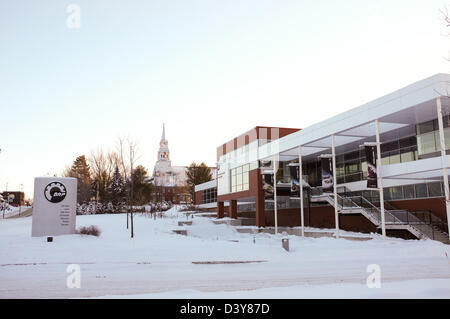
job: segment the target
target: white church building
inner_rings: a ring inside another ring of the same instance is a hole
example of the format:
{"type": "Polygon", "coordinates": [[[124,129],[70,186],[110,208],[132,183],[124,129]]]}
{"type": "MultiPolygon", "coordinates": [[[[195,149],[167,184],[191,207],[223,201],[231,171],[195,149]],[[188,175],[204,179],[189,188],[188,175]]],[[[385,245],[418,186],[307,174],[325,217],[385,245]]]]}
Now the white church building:
{"type": "Polygon", "coordinates": [[[154,165],[153,178],[154,184],[157,189],[157,193],[158,199],[174,203],[186,202],[190,202],[190,196],[186,186],[187,186],[186,182],[187,178],[186,173],[187,166],[172,166],[170,158],[170,154],[168,146],[168,140],[166,139],[165,126],[163,123],[163,129],[158,152],[156,164],[154,165]]]}

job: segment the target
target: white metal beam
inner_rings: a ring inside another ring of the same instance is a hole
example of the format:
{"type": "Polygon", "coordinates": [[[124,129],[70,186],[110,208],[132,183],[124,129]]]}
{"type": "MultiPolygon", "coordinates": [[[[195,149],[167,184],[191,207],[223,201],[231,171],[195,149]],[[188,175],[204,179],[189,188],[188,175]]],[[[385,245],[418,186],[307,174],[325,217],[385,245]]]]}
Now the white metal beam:
{"type": "Polygon", "coordinates": [[[300,196],[300,200],[301,220],[301,232],[303,238],[305,236],[304,229],[304,211],[303,192],[303,184],[302,165],[302,146],[299,146],[298,148],[299,160],[299,180],[300,196]]]}
{"type": "Polygon", "coordinates": [[[438,118],[438,122],[440,138],[441,152],[441,158],[443,170],[444,188],[446,200],[446,208],[447,218],[449,230],[449,240],[450,238],[450,198],[449,181],[448,177],[447,168],[444,164],[444,160],[446,155],[445,144],[445,138],[443,125],[441,100],[439,97],[436,99],[438,118]]]}
{"type": "Polygon", "coordinates": [[[339,238],[339,214],[337,196],[337,188],[336,167],[336,163],[335,142],[335,137],[333,133],[331,136],[332,156],[333,176],[333,181],[334,199],[335,217],[336,235],[335,233],[336,238],[339,238]]]}

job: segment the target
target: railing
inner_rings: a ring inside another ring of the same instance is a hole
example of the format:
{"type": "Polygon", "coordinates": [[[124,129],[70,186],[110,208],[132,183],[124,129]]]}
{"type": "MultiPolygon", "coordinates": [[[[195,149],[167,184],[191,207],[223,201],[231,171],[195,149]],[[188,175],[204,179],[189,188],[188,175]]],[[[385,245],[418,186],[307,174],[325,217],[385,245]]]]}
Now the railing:
{"type": "MultiPolygon", "coordinates": [[[[435,215],[428,211],[412,212],[398,209],[389,203],[385,201],[385,225],[404,225],[415,229],[416,233],[421,234],[431,239],[439,240],[443,242],[448,242],[448,228],[447,223],[435,215]]],[[[381,209],[371,201],[361,195],[348,197],[337,194],[337,198],[338,208],[345,212],[345,210],[350,210],[361,209],[363,214],[375,223],[381,225],[381,209]]],[[[278,198],[278,208],[282,209],[291,208],[298,208],[300,205],[299,200],[292,200],[288,197],[282,196],[278,198]]],[[[311,196],[327,196],[330,203],[334,206],[334,193],[323,193],[322,187],[311,188],[311,196]]],[[[238,205],[238,212],[255,210],[256,203],[248,203],[250,204],[238,205]]],[[[274,206],[274,202],[265,202],[265,210],[273,210],[274,206]]],[[[345,187],[339,187],[339,193],[347,193],[348,189],[345,187]]]]}
{"type": "MultiPolygon", "coordinates": [[[[362,209],[366,215],[368,215],[379,224],[381,221],[381,213],[380,208],[376,206],[371,202],[362,196],[358,196],[344,197],[338,194],[337,199],[338,207],[343,210],[354,209],[362,209]]],[[[396,211],[385,210],[385,224],[406,224],[402,220],[397,217],[393,212],[402,213],[407,211],[396,210],[396,211]]],[[[333,201],[334,201],[334,194],[325,194],[333,201]]]]}
{"type": "MultiPolygon", "coordinates": [[[[435,215],[428,211],[411,212],[409,211],[397,209],[386,201],[385,206],[385,224],[396,225],[407,225],[416,229],[420,233],[431,239],[443,240],[444,241],[448,240],[448,226],[444,221],[435,215]]],[[[366,210],[370,212],[378,221],[381,221],[381,213],[379,208],[362,196],[357,196],[355,197],[351,197],[352,201],[358,204],[366,210]]]]}
{"type": "MultiPolygon", "coordinates": [[[[316,186],[318,187],[312,187],[311,190],[311,195],[314,196],[323,195],[323,188],[320,186],[316,186]]],[[[338,194],[345,193],[343,194],[350,192],[350,190],[345,186],[337,186],[337,192],[338,194]]]]}

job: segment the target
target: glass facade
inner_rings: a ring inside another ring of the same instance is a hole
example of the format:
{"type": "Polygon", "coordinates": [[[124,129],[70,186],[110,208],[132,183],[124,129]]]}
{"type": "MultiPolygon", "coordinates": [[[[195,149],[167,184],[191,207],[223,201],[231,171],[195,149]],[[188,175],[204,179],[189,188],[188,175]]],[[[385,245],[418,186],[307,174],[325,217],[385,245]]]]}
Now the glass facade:
{"type": "MultiPolygon", "coordinates": [[[[435,197],[443,197],[444,195],[443,182],[432,182],[428,183],[424,183],[411,185],[406,185],[390,187],[384,187],[384,198],[386,201],[395,200],[413,199],[435,197]]],[[[379,202],[379,194],[378,190],[363,190],[365,191],[347,192],[337,192],[346,196],[363,196],[371,201],[375,202],[379,202]]]]}
{"type": "MultiPolygon", "coordinates": [[[[440,140],[438,124],[438,119],[426,122],[416,125],[416,129],[418,150],[418,154],[420,158],[425,158],[429,157],[436,156],[434,153],[440,152],[440,140]]],[[[445,140],[445,150],[450,149],[450,116],[444,116],[443,121],[445,140]]]]}
{"type": "Polygon", "coordinates": [[[219,162],[222,163],[243,163],[241,164],[247,163],[250,161],[257,161],[257,151],[260,144],[260,140],[256,140],[239,148],[238,148],[223,155],[219,156],[219,162]]]}
{"type": "Polygon", "coordinates": [[[235,168],[231,170],[231,192],[237,192],[244,191],[249,189],[249,176],[250,164],[246,164],[235,168]]]}
{"type": "MultiPolygon", "coordinates": [[[[391,139],[381,143],[381,165],[389,165],[409,162],[440,155],[440,143],[437,119],[410,126],[405,130],[390,133],[391,139]],[[391,138],[397,135],[399,138],[391,138]]],[[[249,171],[258,168],[258,148],[267,145],[268,140],[260,139],[221,156],[219,160],[229,165],[220,165],[218,183],[221,195],[227,193],[244,191],[249,189],[249,171]]],[[[360,148],[341,154],[336,155],[336,166],[337,184],[345,184],[365,180],[367,176],[367,165],[364,148],[360,148]]],[[[420,184],[386,188],[386,199],[404,199],[442,196],[442,188],[438,182],[434,183],[420,184]]],[[[304,180],[312,187],[321,186],[321,163],[317,158],[312,161],[303,162],[302,170],[304,180]]],[[[290,177],[288,164],[296,160],[280,162],[277,180],[281,183],[290,183],[290,177]]],[[[443,117],[444,130],[446,143],[446,149],[450,150],[450,115],[443,117]]]]}
{"type": "MultiPolygon", "coordinates": [[[[337,183],[340,184],[359,181],[366,179],[367,175],[367,165],[365,155],[365,151],[362,147],[360,150],[337,155],[336,158],[336,169],[337,183]]],[[[381,146],[382,165],[386,165],[413,161],[418,159],[416,137],[412,136],[403,138],[384,143],[381,146]]],[[[321,185],[321,165],[320,161],[315,161],[313,162],[305,163],[303,166],[303,173],[307,182],[313,187],[321,185]]]]}
{"type": "Polygon", "coordinates": [[[217,201],[217,188],[215,187],[207,189],[206,189],[202,191],[201,202],[201,204],[213,203],[217,201]]]}

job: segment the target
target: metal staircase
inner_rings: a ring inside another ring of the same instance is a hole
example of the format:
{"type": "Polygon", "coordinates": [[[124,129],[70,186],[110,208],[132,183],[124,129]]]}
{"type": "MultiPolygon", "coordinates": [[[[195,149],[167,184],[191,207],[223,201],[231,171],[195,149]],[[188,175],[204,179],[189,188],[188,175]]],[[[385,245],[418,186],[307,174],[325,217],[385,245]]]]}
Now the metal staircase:
{"type": "MultiPolygon", "coordinates": [[[[386,229],[406,230],[415,236],[420,239],[433,239],[449,245],[449,236],[446,231],[445,224],[440,218],[430,212],[412,212],[397,209],[386,202],[385,207],[385,223],[386,229]]],[[[381,212],[379,208],[363,196],[354,196],[344,197],[338,194],[337,197],[338,211],[342,214],[361,214],[378,227],[381,227],[381,212]]],[[[311,196],[311,202],[325,202],[334,207],[335,203],[334,198],[334,194],[330,193],[324,193],[311,196]]]]}

